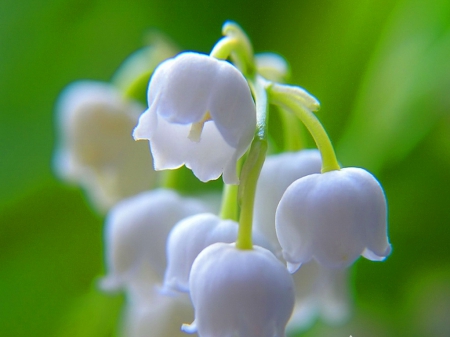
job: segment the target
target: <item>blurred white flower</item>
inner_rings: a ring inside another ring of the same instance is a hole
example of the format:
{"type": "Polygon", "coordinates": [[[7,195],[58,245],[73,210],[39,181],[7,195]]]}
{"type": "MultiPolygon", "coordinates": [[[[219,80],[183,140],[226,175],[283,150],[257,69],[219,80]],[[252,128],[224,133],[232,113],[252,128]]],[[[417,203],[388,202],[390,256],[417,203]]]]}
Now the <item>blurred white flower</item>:
{"type": "Polygon", "coordinates": [[[382,260],[390,254],[391,248],[387,236],[387,209],[385,195],[378,181],[368,172],[359,168],[345,168],[340,170],[331,171],[321,174],[314,174],[301,178],[290,185],[284,194],[279,204],[276,214],[276,229],[278,238],[283,250],[283,256],[287,262],[289,271],[294,272],[301,264],[309,261],[314,258],[318,263],[331,268],[348,267],[361,255],[371,260],[382,260]]]}
{"type": "MultiPolygon", "coordinates": [[[[189,291],[189,276],[193,262],[201,251],[210,245],[217,242],[230,243],[235,242],[237,238],[238,228],[238,223],[231,220],[224,220],[213,214],[207,213],[190,216],[177,223],[170,233],[167,242],[167,256],[168,262],[164,280],[164,289],[167,293],[173,290],[187,292],[189,291]]],[[[266,239],[260,234],[254,231],[253,236],[254,243],[267,249],[271,249],[270,245],[266,239]]]]}
{"type": "Polygon", "coordinates": [[[188,295],[180,293],[175,296],[166,296],[154,289],[151,295],[144,300],[136,302],[131,302],[126,304],[123,320],[122,337],[184,337],[187,335],[181,331],[181,325],[185,322],[191,321],[194,316],[194,311],[188,295]]]}
{"type": "Polygon", "coordinates": [[[150,81],[148,93],[149,108],[142,114],[134,131],[134,139],[149,139],[155,170],[174,169],[186,164],[202,182],[216,179],[223,173],[224,183],[237,184],[236,161],[244,154],[251,142],[256,126],[256,108],[247,82],[241,73],[228,62],[193,52],[186,52],[164,62],[157,67],[150,81]]]}
{"type": "Polygon", "coordinates": [[[256,190],[254,212],[254,228],[263,234],[269,239],[277,254],[281,257],[281,247],[278,241],[275,228],[275,217],[276,209],[280,200],[288,186],[296,180],[309,174],[320,173],[321,167],[321,156],[319,151],[315,149],[313,150],[304,150],[296,152],[289,152],[275,155],[267,156],[266,160],[261,171],[256,190]]]}
{"type": "Polygon", "coordinates": [[[234,244],[216,243],[203,250],[194,262],[189,280],[192,300],[195,310],[195,321],[190,325],[183,325],[183,331],[190,333],[198,332],[200,337],[225,337],[229,336],[244,337],[284,337],[286,324],[292,312],[294,301],[294,286],[292,278],[282,263],[269,251],[256,245],[252,250],[237,250],[234,244]]]}
{"type": "Polygon", "coordinates": [[[144,146],[133,141],[132,131],[140,114],[144,109],[141,105],[133,101],[125,100],[119,91],[110,84],[92,81],[78,81],[65,88],[60,97],[57,106],[57,112],[59,141],[54,160],[55,171],[61,178],[69,182],[81,185],[86,191],[91,201],[99,210],[104,211],[108,209],[118,201],[124,198],[148,189],[153,186],[155,179],[155,173],[151,167],[152,163],[147,154],[148,149],[144,146]]]}
{"type": "Polygon", "coordinates": [[[108,275],[101,281],[100,286],[107,291],[112,291],[124,289],[133,296],[152,291],[155,284],[161,282],[166,268],[166,241],[172,227],[180,220],[191,215],[207,211],[201,202],[194,199],[181,197],[175,191],[159,189],[140,194],[122,201],[112,208],[107,216],[105,226],[105,253],[108,275]]]}
{"type": "Polygon", "coordinates": [[[287,332],[296,332],[306,330],[312,326],[316,319],[320,317],[325,323],[332,325],[341,324],[349,318],[351,313],[351,297],[349,293],[349,288],[350,282],[348,278],[349,274],[349,268],[328,268],[320,265],[313,260],[302,265],[293,276],[295,286],[295,290],[296,299],[293,314],[289,321],[287,328],[287,332]]]}

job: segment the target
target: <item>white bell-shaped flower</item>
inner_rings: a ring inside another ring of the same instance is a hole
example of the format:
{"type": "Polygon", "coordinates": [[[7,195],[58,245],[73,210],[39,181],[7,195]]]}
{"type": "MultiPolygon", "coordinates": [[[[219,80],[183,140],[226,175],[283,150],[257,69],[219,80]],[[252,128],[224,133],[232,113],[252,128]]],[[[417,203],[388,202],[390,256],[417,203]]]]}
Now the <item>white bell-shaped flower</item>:
{"type": "Polygon", "coordinates": [[[288,152],[280,154],[268,156],[264,163],[258,180],[255,198],[254,213],[254,227],[268,239],[274,248],[278,255],[281,255],[281,247],[278,241],[275,228],[275,215],[278,204],[288,186],[298,179],[309,174],[320,173],[321,167],[321,156],[319,151],[315,149],[305,150],[295,152],[288,152]]]}
{"type": "Polygon", "coordinates": [[[151,167],[152,163],[147,154],[148,150],[144,144],[136,144],[132,137],[132,131],[143,109],[137,102],[125,100],[119,91],[110,84],[92,81],[80,81],[72,84],[65,88],[60,97],[57,106],[57,116],[59,139],[58,148],[55,155],[54,162],[55,169],[58,175],[65,180],[82,186],[87,192],[88,196],[98,209],[104,211],[108,209],[118,201],[125,198],[151,188],[155,180],[155,173],[151,167]]]}
{"type": "Polygon", "coordinates": [[[107,216],[105,226],[105,255],[108,274],[101,282],[100,286],[105,290],[113,291],[124,288],[129,292],[138,292],[142,289],[151,289],[152,285],[162,280],[166,266],[166,259],[165,248],[168,235],[174,225],[180,220],[188,216],[207,211],[199,200],[180,197],[175,191],[160,189],[142,193],[122,201],[112,208],[107,216]]]}
{"type": "Polygon", "coordinates": [[[387,236],[387,209],[385,195],[378,181],[369,173],[365,170],[360,168],[344,168],[344,169],[306,176],[296,181],[288,187],[279,204],[276,214],[276,227],[277,235],[283,251],[283,255],[288,264],[288,268],[292,273],[302,264],[314,259],[321,264],[333,268],[346,267],[350,265],[361,255],[371,260],[382,260],[390,254],[391,248],[387,236]]]}
{"type": "Polygon", "coordinates": [[[180,327],[184,322],[193,320],[194,314],[194,310],[187,294],[180,293],[175,296],[166,296],[160,293],[155,289],[151,297],[138,301],[129,301],[126,305],[122,326],[122,336],[127,337],[184,337],[187,335],[181,331],[180,327]]]}
{"type": "Polygon", "coordinates": [[[295,287],[296,300],[293,313],[288,323],[287,328],[288,333],[308,330],[319,317],[327,324],[341,324],[349,318],[351,311],[351,297],[349,293],[349,279],[348,281],[349,268],[329,268],[322,266],[313,260],[302,265],[293,276],[295,287]]]}
{"type": "Polygon", "coordinates": [[[193,52],[186,52],[164,62],[158,66],[150,81],[148,92],[148,109],[142,114],[134,131],[134,139],[149,139],[155,170],[174,169],[186,164],[202,182],[216,179],[223,173],[224,183],[237,184],[236,162],[245,153],[251,142],[256,126],[256,108],[247,82],[241,73],[228,62],[193,52]]]}
{"type": "Polygon", "coordinates": [[[294,303],[294,286],[292,278],[282,263],[269,251],[256,245],[253,250],[241,250],[236,248],[234,244],[216,243],[203,250],[194,262],[190,277],[191,298],[195,311],[195,321],[190,325],[183,325],[182,329],[186,332],[191,333],[198,332],[199,337],[284,337],[286,324],[291,315],[294,303]]]}
{"type": "MultiPolygon", "coordinates": [[[[219,242],[228,243],[236,242],[238,230],[238,225],[235,221],[229,220],[224,220],[213,214],[207,213],[190,216],[177,223],[170,233],[167,242],[167,267],[164,280],[164,287],[163,291],[170,292],[174,290],[185,292],[189,292],[189,277],[192,265],[200,252],[211,244],[219,242]]],[[[271,249],[270,244],[260,233],[253,232],[253,240],[257,245],[265,247],[267,249],[271,249]]]]}

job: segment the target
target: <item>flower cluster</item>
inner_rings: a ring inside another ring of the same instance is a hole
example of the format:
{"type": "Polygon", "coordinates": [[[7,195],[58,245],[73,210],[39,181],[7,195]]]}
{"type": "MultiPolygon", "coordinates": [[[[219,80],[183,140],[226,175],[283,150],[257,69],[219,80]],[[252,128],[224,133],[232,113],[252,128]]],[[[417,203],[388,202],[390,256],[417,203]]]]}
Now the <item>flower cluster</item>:
{"type": "Polygon", "coordinates": [[[61,142],[56,160],[61,175],[80,184],[93,195],[92,200],[108,210],[105,223],[105,253],[107,274],[99,284],[104,291],[124,291],[128,299],[123,329],[128,336],[176,336],[195,332],[201,337],[223,336],[252,337],[282,337],[289,331],[304,329],[319,316],[329,323],[340,323],[349,316],[348,269],[360,255],[376,262],[389,256],[391,249],[387,235],[387,205],[382,187],[373,175],[361,168],[341,168],[330,140],[314,113],[320,106],[316,98],[300,87],[284,84],[288,71],[287,63],[281,56],[270,53],[254,55],[249,39],[238,25],[228,21],[223,28],[223,36],[208,55],[192,52],[169,55],[154,69],[144,68],[134,79],[127,77],[127,85],[117,86],[89,82],[75,84],[65,90],[60,100],[61,142]],[[224,184],[220,206],[213,206],[213,195],[190,197],[182,196],[173,189],[179,188],[178,169],[184,165],[203,183],[223,177],[224,184]],[[276,105],[283,143],[279,153],[271,153],[268,115],[276,105]],[[151,74],[147,92],[148,109],[144,110],[128,93],[136,88],[144,73],[151,74]],[[300,122],[304,124],[317,145],[317,149],[303,149],[300,122]],[[144,142],[131,142],[132,136],[137,140],[148,140],[151,154],[140,150],[144,142]],[[165,179],[155,179],[156,171],[165,171],[165,179]]]}

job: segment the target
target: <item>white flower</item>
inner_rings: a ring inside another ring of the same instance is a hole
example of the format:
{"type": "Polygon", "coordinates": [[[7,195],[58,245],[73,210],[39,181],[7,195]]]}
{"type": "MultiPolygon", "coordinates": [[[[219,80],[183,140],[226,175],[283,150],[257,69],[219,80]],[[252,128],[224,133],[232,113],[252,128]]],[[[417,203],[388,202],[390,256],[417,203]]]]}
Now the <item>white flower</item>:
{"type": "Polygon", "coordinates": [[[192,268],[190,279],[191,298],[195,309],[195,321],[190,325],[183,325],[182,329],[186,332],[191,333],[198,332],[200,337],[284,337],[286,324],[292,312],[294,301],[294,286],[292,278],[282,263],[269,251],[256,245],[253,250],[240,250],[235,248],[234,244],[216,243],[203,250],[196,259],[192,268]]]}
{"type": "Polygon", "coordinates": [[[123,288],[129,292],[136,293],[151,291],[153,285],[162,281],[166,265],[165,248],[168,235],[174,225],[183,218],[206,210],[202,203],[194,199],[183,198],[173,191],[160,189],[142,193],[136,196],[122,201],[112,208],[107,217],[105,225],[105,252],[108,274],[102,281],[100,285],[105,290],[113,291],[123,288]]]}
{"type": "MultiPolygon", "coordinates": [[[[201,251],[210,245],[218,242],[231,243],[237,241],[238,225],[235,221],[229,220],[223,220],[211,213],[204,213],[191,216],[184,219],[177,223],[170,233],[167,242],[167,256],[168,262],[164,280],[164,290],[168,292],[172,290],[187,292],[189,291],[189,276],[193,262],[201,251]]],[[[253,239],[255,243],[268,249],[271,248],[267,240],[258,233],[253,233],[253,239]]]]}
{"type": "Polygon", "coordinates": [[[151,79],[148,92],[148,110],[143,113],[134,132],[135,139],[149,139],[156,170],[174,169],[186,164],[202,182],[216,179],[223,173],[224,183],[237,184],[236,162],[245,153],[251,142],[256,126],[256,109],[247,82],[241,73],[231,63],[196,53],[186,52],[164,62],[156,69],[151,79]]]}
{"type": "Polygon", "coordinates": [[[288,264],[288,268],[292,273],[302,264],[314,259],[321,264],[325,266],[336,268],[349,266],[361,255],[371,260],[382,260],[390,254],[391,248],[387,236],[387,209],[385,195],[378,181],[368,172],[359,168],[344,168],[344,169],[306,176],[296,181],[287,189],[280,202],[276,214],[276,229],[278,238],[283,250],[283,255],[288,264]]]}
{"type": "Polygon", "coordinates": [[[140,104],[123,99],[120,92],[111,85],[105,83],[90,81],[80,81],[70,85],[62,92],[57,105],[57,111],[59,142],[54,161],[56,173],[67,181],[81,185],[87,192],[89,197],[96,207],[103,211],[108,209],[118,201],[124,198],[148,189],[154,184],[155,174],[151,167],[152,163],[147,154],[148,149],[142,144],[136,144],[131,135],[134,126],[143,108],[140,104]]]}
{"type": "Polygon", "coordinates": [[[296,297],[293,315],[290,319],[287,326],[287,332],[293,332],[304,331],[311,327],[318,317],[328,324],[341,324],[350,317],[351,309],[351,299],[349,293],[349,279],[348,281],[349,268],[328,268],[320,265],[313,260],[305,264],[293,275],[296,297]]]}
{"type": "Polygon", "coordinates": [[[180,327],[182,323],[193,319],[194,315],[194,311],[188,295],[180,293],[175,296],[166,296],[161,294],[155,290],[149,298],[144,301],[134,302],[127,302],[125,310],[125,315],[123,318],[123,331],[122,336],[127,337],[183,337],[187,335],[181,331],[180,327]]]}
{"type": "Polygon", "coordinates": [[[291,152],[268,156],[262,168],[257,185],[254,210],[254,228],[258,230],[268,238],[279,256],[281,253],[281,247],[278,241],[275,229],[275,217],[276,209],[280,200],[288,186],[296,180],[309,174],[320,173],[321,167],[321,156],[319,151],[315,149],[313,150],[304,150],[296,152],[291,152]]]}

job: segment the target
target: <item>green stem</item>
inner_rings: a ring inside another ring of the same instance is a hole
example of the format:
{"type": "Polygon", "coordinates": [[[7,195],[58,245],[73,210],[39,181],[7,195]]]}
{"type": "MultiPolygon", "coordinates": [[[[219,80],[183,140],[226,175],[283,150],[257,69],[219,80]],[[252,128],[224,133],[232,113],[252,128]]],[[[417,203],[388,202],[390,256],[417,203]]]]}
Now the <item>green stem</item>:
{"type": "Polygon", "coordinates": [[[237,206],[238,194],[238,185],[225,184],[223,188],[222,197],[222,201],[220,213],[220,218],[224,220],[229,220],[238,221],[238,210],[237,206]]]}
{"type": "MultiPolygon", "coordinates": [[[[238,197],[239,185],[231,184],[224,184],[222,195],[222,200],[220,212],[220,218],[225,220],[229,220],[238,221],[238,197]]],[[[242,166],[245,156],[239,159],[237,165],[237,174],[240,175],[242,166]]]]}
{"type": "Polygon", "coordinates": [[[243,167],[241,178],[241,182],[239,194],[241,203],[241,210],[239,220],[239,228],[236,243],[236,248],[246,250],[253,248],[252,237],[253,212],[255,195],[257,183],[261,169],[265,160],[265,156],[267,151],[267,141],[259,138],[255,137],[252,143],[248,157],[243,167]]]}
{"type": "Polygon", "coordinates": [[[239,249],[253,249],[252,236],[252,230],[254,202],[258,178],[264,162],[267,150],[267,128],[268,108],[266,91],[261,80],[258,77],[255,81],[251,79],[249,83],[256,101],[257,119],[257,125],[256,134],[249,151],[248,156],[243,166],[240,177],[241,181],[239,187],[239,198],[241,207],[240,211],[238,237],[237,236],[236,247],[239,249]]]}
{"type": "Polygon", "coordinates": [[[162,176],[162,180],[160,186],[163,188],[176,190],[179,189],[179,183],[181,171],[180,169],[170,169],[168,170],[164,170],[162,176]]]}
{"type": "Polygon", "coordinates": [[[225,59],[230,58],[238,69],[247,77],[252,77],[255,73],[256,69],[252,47],[249,39],[242,29],[234,22],[226,22],[223,27],[222,30],[224,37],[218,41],[211,51],[210,56],[219,59],[225,59]]]}
{"type": "Polygon", "coordinates": [[[320,122],[314,114],[308,109],[297,99],[288,93],[277,90],[276,91],[272,90],[270,86],[268,86],[268,94],[271,102],[286,108],[296,115],[303,123],[309,131],[314,139],[322,157],[322,173],[340,169],[332,144],[325,130],[320,122]]]}
{"type": "Polygon", "coordinates": [[[297,117],[288,111],[281,107],[279,107],[281,115],[280,117],[281,119],[283,135],[283,150],[293,152],[298,151],[305,148],[304,132],[299,124],[297,117]]]}

